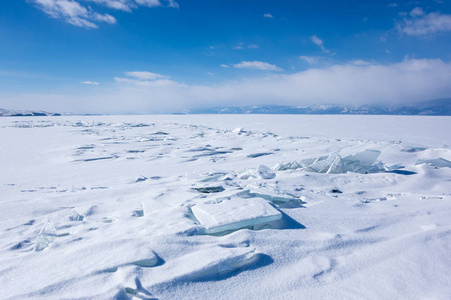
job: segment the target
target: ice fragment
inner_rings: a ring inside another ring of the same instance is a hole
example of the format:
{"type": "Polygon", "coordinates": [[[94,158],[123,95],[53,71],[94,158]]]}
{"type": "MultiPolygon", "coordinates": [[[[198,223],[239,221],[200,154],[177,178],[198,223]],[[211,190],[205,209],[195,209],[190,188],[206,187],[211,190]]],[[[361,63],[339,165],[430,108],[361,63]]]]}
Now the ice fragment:
{"type": "Polygon", "coordinates": [[[260,165],[258,169],[258,174],[259,174],[261,178],[266,179],[272,179],[276,177],[276,174],[271,169],[266,166],[262,165],[260,165]]]}
{"type": "Polygon", "coordinates": [[[216,193],[224,191],[224,188],[221,186],[209,186],[211,187],[206,187],[192,188],[192,189],[197,191],[201,193],[216,193]]]}
{"type": "Polygon", "coordinates": [[[236,230],[243,228],[277,220],[282,218],[282,214],[265,200],[260,198],[245,199],[236,197],[237,198],[226,199],[215,202],[197,204],[191,208],[193,213],[196,218],[205,229],[207,234],[212,234],[236,230]]]}
{"type": "Polygon", "coordinates": [[[58,237],[57,231],[52,223],[48,222],[47,221],[41,229],[37,238],[37,241],[35,247],[35,251],[41,251],[43,250],[52,242],[58,237]]]}
{"type": "Polygon", "coordinates": [[[300,169],[304,171],[331,174],[339,174],[348,172],[352,172],[366,174],[370,173],[383,172],[385,171],[385,166],[381,163],[373,165],[380,154],[380,151],[374,150],[364,150],[366,151],[356,153],[342,158],[338,153],[334,153],[328,156],[322,156],[317,158],[305,159],[298,162],[297,161],[286,163],[282,163],[275,166],[273,170],[280,171],[294,169],[300,169]]]}
{"type": "Polygon", "coordinates": [[[441,158],[436,158],[438,159],[421,159],[417,161],[415,165],[426,164],[427,164],[434,167],[446,167],[451,168],[451,161],[441,158]]]}

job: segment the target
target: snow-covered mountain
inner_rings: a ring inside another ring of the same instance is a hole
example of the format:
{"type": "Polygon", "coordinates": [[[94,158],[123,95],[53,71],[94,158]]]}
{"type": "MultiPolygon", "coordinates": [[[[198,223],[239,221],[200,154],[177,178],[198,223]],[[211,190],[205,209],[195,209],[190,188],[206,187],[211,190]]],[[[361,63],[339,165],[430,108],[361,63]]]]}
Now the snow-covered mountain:
{"type": "MultiPolygon", "coordinates": [[[[182,113],[173,113],[176,114],[305,114],[320,115],[324,114],[337,115],[337,114],[354,115],[419,115],[442,116],[451,116],[451,98],[445,98],[414,103],[410,105],[380,105],[376,104],[356,106],[352,105],[339,105],[327,104],[300,106],[261,105],[253,106],[223,107],[201,108],[183,111],[182,113]]],[[[50,116],[75,115],[68,113],[61,114],[37,110],[10,110],[0,108],[0,117],[5,116],[50,116]]]]}
{"type": "Polygon", "coordinates": [[[53,113],[37,110],[39,111],[21,110],[9,110],[0,108],[0,117],[3,116],[59,116],[61,115],[57,113],[53,113]]]}
{"type": "Polygon", "coordinates": [[[321,105],[299,106],[252,106],[230,107],[221,107],[193,110],[188,113],[195,114],[202,114],[206,113],[211,114],[341,114],[396,115],[426,115],[447,116],[451,115],[451,98],[447,98],[420,102],[410,105],[401,106],[391,105],[364,105],[360,106],[344,105],[321,105]]]}

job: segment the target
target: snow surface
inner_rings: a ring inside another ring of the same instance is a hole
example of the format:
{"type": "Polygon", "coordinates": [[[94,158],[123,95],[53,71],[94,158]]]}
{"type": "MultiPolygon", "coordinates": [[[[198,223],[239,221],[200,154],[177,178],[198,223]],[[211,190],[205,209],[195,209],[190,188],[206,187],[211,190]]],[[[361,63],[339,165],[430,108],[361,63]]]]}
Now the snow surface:
{"type": "Polygon", "coordinates": [[[448,299],[451,294],[451,169],[448,164],[451,159],[451,117],[350,116],[192,115],[163,116],[116,116],[3,118],[0,123],[0,299],[370,299],[448,299]],[[298,169],[277,170],[281,164],[315,159],[333,154],[346,159],[356,153],[372,153],[377,157],[376,165],[392,166],[371,174],[349,172],[337,174],[309,172],[298,169]],[[214,227],[225,226],[226,231],[210,232],[214,227]]]}

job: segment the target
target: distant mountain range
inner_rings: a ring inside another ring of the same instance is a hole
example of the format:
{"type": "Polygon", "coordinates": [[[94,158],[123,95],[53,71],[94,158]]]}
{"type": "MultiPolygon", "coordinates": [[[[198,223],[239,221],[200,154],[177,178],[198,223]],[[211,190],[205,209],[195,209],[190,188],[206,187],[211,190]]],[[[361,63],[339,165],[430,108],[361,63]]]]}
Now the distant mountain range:
{"type": "MultiPolygon", "coordinates": [[[[228,107],[222,107],[195,109],[175,114],[307,114],[320,115],[324,114],[341,115],[418,115],[441,116],[451,116],[451,98],[446,98],[420,102],[415,103],[411,105],[364,105],[359,106],[345,105],[320,105],[298,106],[277,106],[273,105],[265,106],[250,106],[228,107]]],[[[0,115],[5,117],[32,116],[60,116],[61,114],[42,111],[12,110],[0,109],[0,115]]],[[[64,115],[75,115],[73,114],[63,114],[64,115]]]]}
{"type": "Polygon", "coordinates": [[[13,110],[1,109],[0,107],[0,117],[2,116],[7,117],[7,116],[11,117],[26,116],[59,116],[62,114],[55,113],[51,113],[43,111],[38,111],[18,110],[13,110]]]}
{"type": "Polygon", "coordinates": [[[393,105],[364,105],[360,106],[342,105],[320,105],[298,106],[252,106],[230,107],[221,107],[191,110],[187,113],[192,114],[314,114],[319,115],[323,114],[364,115],[420,115],[443,116],[451,116],[451,97],[444,99],[440,99],[420,102],[410,105],[399,106],[393,105]]]}

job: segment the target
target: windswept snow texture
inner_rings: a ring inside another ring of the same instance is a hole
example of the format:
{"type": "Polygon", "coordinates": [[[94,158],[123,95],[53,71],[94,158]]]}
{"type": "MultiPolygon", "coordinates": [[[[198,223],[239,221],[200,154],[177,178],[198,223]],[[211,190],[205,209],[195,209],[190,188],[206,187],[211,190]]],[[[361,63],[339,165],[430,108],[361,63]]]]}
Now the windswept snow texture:
{"type": "Polygon", "coordinates": [[[4,118],[0,120],[0,299],[394,299],[448,299],[451,294],[451,167],[451,117],[237,115],[175,115],[171,116],[119,116],[4,118]]]}

